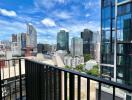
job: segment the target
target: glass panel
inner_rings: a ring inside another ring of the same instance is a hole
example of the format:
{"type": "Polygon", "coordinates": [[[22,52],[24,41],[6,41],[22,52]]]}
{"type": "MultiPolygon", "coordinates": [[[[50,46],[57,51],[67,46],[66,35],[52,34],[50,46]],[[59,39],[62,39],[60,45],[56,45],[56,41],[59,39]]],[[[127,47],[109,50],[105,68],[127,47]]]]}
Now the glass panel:
{"type": "Polygon", "coordinates": [[[129,3],[118,7],[118,13],[116,14],[120,15],[127,14],[127,13],[131,13],[131,3],[129,3]]]}

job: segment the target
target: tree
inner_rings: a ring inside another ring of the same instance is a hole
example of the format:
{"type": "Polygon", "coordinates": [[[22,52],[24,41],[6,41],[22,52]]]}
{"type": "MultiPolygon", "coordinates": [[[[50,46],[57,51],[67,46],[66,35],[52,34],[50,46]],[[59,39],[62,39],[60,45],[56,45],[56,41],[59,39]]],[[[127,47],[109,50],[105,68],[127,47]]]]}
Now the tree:
{"type": "Polygon", "coordinates": [[[72,67],[71,66],[67,66],[66,64],[65,68],[68,69],[72,69],[72,67]]]}
{"type": "Polygon", "coordinates": [[[80,72],[82,72],[84,67],[84,65],[82,64],[78,65],[77,65],[75,69],[79,71],[80,72]]]}
{"type": "Polygon", "coordinates": [[[98,65],[94,65],[96,66],[92,66],[94,67],[90,70],[86,70],[86,73],[94,76],[99,76],[99,69],[98,65]]]}
{"type": "Polygon", "coordinates": [[[84,62],[86,62],[90,60],[91,58],[92,60],[92,55],[90,54],[84,54],[84,62]]]}

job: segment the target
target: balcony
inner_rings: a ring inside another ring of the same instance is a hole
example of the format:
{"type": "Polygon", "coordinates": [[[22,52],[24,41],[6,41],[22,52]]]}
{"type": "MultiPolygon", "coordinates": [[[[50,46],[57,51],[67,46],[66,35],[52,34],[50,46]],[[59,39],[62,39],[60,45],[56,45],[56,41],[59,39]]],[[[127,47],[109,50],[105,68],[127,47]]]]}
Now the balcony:
{"type": "Polygon", "coordinates": [[[1,80],[0,79],[1,87],[1,94],[0,96],[1,100],[129,100],[125,94],[131,94],[132,92],[132,86],[123,85],[118,83],[106,80],[101,78],[88,75],[71,70],[69,70],[62,68],[54,66],[49,65],[31,60],[27,59],[14,59],[10,60],[5,60],[3,65],[3,61],[2,60],[0,65],[1,69],[1,74],[0,72],[1,80]]]}

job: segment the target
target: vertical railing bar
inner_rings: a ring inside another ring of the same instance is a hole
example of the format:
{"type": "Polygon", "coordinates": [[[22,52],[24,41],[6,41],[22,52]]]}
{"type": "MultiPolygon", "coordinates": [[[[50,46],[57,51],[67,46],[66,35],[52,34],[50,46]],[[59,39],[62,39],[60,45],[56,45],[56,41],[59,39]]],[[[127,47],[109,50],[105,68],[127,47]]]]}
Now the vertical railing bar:
{"type": "Polygon", "coordinates": [[[62,100],[62,75],[61,77],[62,73],[61,71],[58,71],[59,75],[59,100],[62,100]]]}
{"type": "MultiPolygon", "coordinates": [[[[8,59],[8,63],[9,71],[8,69],[9,73],[9,80],[10,78],[10,63],[8,59]]],[[[9,83],[9,87],[10,95],[10,100],[11,100],[11,87],[9,83]]]]}
{"type": "Polygon", "coordinates": [[[52,82],[51,84],[52,80],[52,74],[51,76],[52,70],[50,66],[49,67],[49,100],[52,100],[52,95],[51,91],[52,87],[52,82]]]}
{"type": "Polygon", "coordinates": [[[50,100],[53,100],[53,90],[52,92],[53,88],[52,83],[53,78],[53,74],[52,67],[50,67],[50,100]]]}
{"type": "Polygon", "coordinates": [[[81,93],[81,78],[78,74],[78,100],[82,99],[81,98],[81,95],[80,97],[81,93]]]}
{"type": "MultiPolygon", "coordinates": [[[[4,79],[4,68],[2,68],[3,76],[3,81],[4,79]]],[[[5,92],[4,94],[4,100],[5,100],[5,92]]],[[[4,80],[3,83],[4,85],[4,80]]],[[[2,89],[2,88],[1,87],[1,89],[2,89]]],[[[3,89],[4,89],[4,88],[3,87],[3,89]]],[[[1,93],[4,91],[0,90],[3,91],[1,93]]]]}
{"type": "Polygon", "coordinates": [[[67,72],[64,72],[64,100],[67,100],[67,72]]]}
{"type": "Polygon", "coordinates": [[[113,100],[115,100],[115,86],[113,86],[113,100]]]}
{"type": "Polygon", "coordinates": [[[37,93],[38,93],[38,89],[39,85],[38,87],[37,84],[39,80],[38,79],[38,74],[36,73],[38,73],[38,69],[36,65],[37,65],[34,61],[33,64],[34,68],[33,72],[36,74],[37,74],[36,76],[35,74],[35,81],[34,79],[35,85],[36,92],[35,90],[36,99],[39,99],[39,97],[37,93]]]}
{"type": "Polygon", "coordinates": [[[49,95],[48,97],[49,94],[48,91],[49,86],[48,88],[48,77],[49,79],[48,74],[48,66],[46,66],[46,94],[47,92],[46,96],[46,100],[48,100],[49,95]]]}
{"type": "Polygon", "coordinates": [[[25,58],[25,83],[26,95],[26,99],[28,99],[27,96],[27,68],[28,64],[26,63],[28,62],[25,58]]]}
{"type": "Polygon", "coordinates": [[[51,70],[49,66],[48,67],[48,100],[50,100],[51,92],[50,94],[51,86],[51,70]]]}
{"type": "Polygon", "coordinates": [[[31,65],[29,61],[27,60],[25,60],[25,76],[26,80],[25,78],[26,82],[25,80],[26,84],[26,98],[27,100],[32,99],[30,96],[31,94],[29,90],[31,88],[27,85],[29,85],[29,81],[33,81],[29,79],[31,78],[29,76],[31,72],[31,68],[30,67],[31,65]]]}
{"type": "MultiPolygon", "coordinates": [[[[38,92],[38,88],[37,84],[39,80],[38,79],[38,75],[35,75],[34,83],[35,83],[35,87],[36,91],[35,90],[34,94],[36,97],[36,99],[39,99],[38,92]]],[[[34,74],[37,74],[38,73],[38,69],[35,62],[31,63],[33,64],[34,68],[33,70],[34,74]]]]}
{"type": "Polygon", "coordinates": [[[51,75],[52,79],[52,100],[54,100],[54,69],[55,68],[51,67],[52,71],[51,69],[52,73],[52,77],[51,75]]]}
{"type": "MultiPolygon", "coordinates": [[[[16,68],[15,67],[17,66],[13,65],[14,69],[14,73],[15,77],[14,75],[15,79],[15,99],[17,98],[17,94],[16,91],[17,93],[16,86],[16,68]]],[[[16,60],[13,60],[13,64],[15,61],[16,60]]]]}
{"type": "Polygon", "coordinates": [[[101,100],[101,82],[99,82],[99,86],[98,93],[98,100],[101,100]]]}
{"type": "Polygon", "coordinates": [[[36,88],[37,92],[36,90],[37,98],[39,100],[40,100],[40,89],[39,91],[40,83],[39,85],[40,81],[40,76],[39,78],[40,74],[39,71],[40,73],[39,69],[40,71],[40,67],[38,63],[34,63],[36,70],[36,75],[37,73],[36,77],[36,81],[37,79],[36,84],[36,88]]]}
{"type": "MultiPolygon", "coordinates": [[[[0,60],[0,66],[1,64],[0,68],[0,100],[2,100],[2,83],[1,72],[2,70],[1,69],[3,69],[2,66],[1,62],[2,63],[0,60]]],[[[4,100],[5,100],[5,93],[4,95],[4,100]]],[[[3,77],[4,77],[4,76],[3,75],[3,77]]],[[[3,79],[4,81],[4,78],[3,79]]]]}
{"type": "Polygon", "coordinates": [[[20,100],[22,100],[22,82],[21,69],[21,59],[19,59],[19,76],[20,84],[19,82],[20,88],[20,100]]]}
{"type": "Polygon", "coordinates": [[[70,94],[69,98],[71,98],[68,100],[74,100],[74,94],[75,96],[74,91],[74,74],[70,73],[70,77],[69,82],[70,86],[69,84],[70,88],[69,89],[69,96],[70,94]]]}
{"type": "Polygon", "coordinates": [[[0,62],[0,100],[2,100],[2,84],[1,80],[2,82],[1,78],[2,80],[1,76],[1,73],[2,69],[1,71],[2,67],[1,60],[0,62]]]}
{"type": "Polygon", "coordinates": [[[46,94],[47,96],[46,87],[46,66],[44,66],[44,100],[46,100],[46,94]]]}
{"type": "Polygon", "coordinates": [[[59,71],[60,70],[56,69],[56,96],[57,94],[56,99],[59,100],[59,71]]]}
{"type": "Polygon", "coordinates": [[[0,100],[2,100],[2,82],[1,73],[2,65],[0,60],[0,100]]]}
{"type": "Polygon", "coordinates": [[[57,95],[56,90],[57,90],[56,85],[56,69],[54,67],[54,100],[58,100],[56,99],[57,95]]]}
{"type": "Polygon", "coordinates": [[[87,78],[87,100],[90,100],[90,79],[87,78]]]}

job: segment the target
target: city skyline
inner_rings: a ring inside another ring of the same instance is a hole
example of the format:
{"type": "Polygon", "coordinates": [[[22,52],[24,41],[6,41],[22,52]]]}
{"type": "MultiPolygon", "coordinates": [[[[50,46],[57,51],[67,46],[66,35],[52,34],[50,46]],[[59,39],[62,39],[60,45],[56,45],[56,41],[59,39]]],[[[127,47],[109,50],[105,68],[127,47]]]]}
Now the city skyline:
{"type": "MultiPolygon", "coordinates": [[[[11,35],[11,34],[15,34],[23,32],[26,32],[26,23],[32,23],[35,27],[38,33],[38,42],[46,42],[55,43],[56,41],[57,32],[62,29],[69,31],[70,39],[75,36],[80,36],[80,32],[84,29],[86,28],[90,29],[94,31],[99,31],[100,23],[100,1],[94,0],[84,0],[84,2],[81,2],[81,0],[50,0],[27,0],[18,0],[20,1],[14,0],[13,1],[7,0],[2,0],[0,3],[0,26],[1,28],[0,33],[0,37],[5,37],[5,39],[9,40],[11,35]],[[53,41],[48,41],[48,40],[52,40],[53,41]],[[48,4],[48,5],[45,4],[49,3],[48,4]],[[48,13],[49,11],[50,13],[50,14],[48,13]],[[94,10],[93,8],[94,6],[94,10]]],[[[4,38],[0,38],[1,41],[4,38]]]]}

